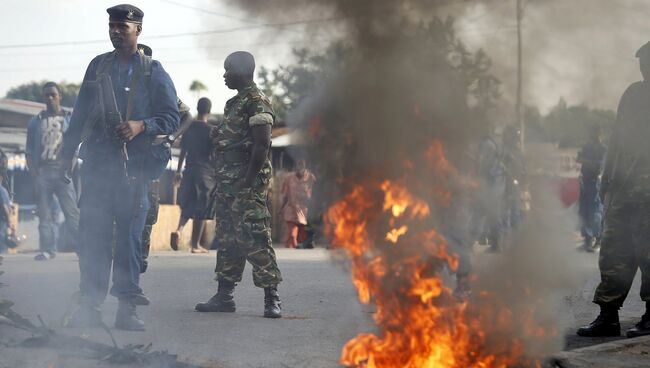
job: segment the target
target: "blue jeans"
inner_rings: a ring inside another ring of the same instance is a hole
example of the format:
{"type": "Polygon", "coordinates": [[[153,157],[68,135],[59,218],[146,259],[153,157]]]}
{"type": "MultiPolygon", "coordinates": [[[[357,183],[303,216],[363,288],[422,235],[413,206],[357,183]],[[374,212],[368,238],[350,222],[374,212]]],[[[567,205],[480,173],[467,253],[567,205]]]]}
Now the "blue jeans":
{"type": "Polygon", "coordinates": [[[581,233],[584,238],[600,238],[602,231],[603,205],[599,194],[600,188],[600,179],[596,176],[589,178],[581,176],[580,181],[579,214],[581,221],[581,233]]]}
{"type": "Polygon", "coordinates": [[[141,248],[142,236],[149,204],[148,197],[148,182],[141,179],[128,179],[121,173],[108,171],[103,172],[92,168],[82,168],[81,174],[82,190],[80,201],[81,216],[80,221],[80,244],[78,250],[80,273],[80,290],[82,298],[99,305],[106,298],[111,270],[113,274],[112,279],[113,283],[110,294],[120,299],[129,299],[134,295],[143,293],[138,283],[142,264],[142,252],[141,248]]]}
{"type": "Polygon", "coordinates": [[[37,192],[37,202],[39,222],[39,246],[41,252],[55,253],[57,249],[57,242],[58,226],[53,215],[54,195],[58,201],[65,218],[64,226],[65,228],[66,239],[61,239],[60,242],[66,242],[66,248],[76,249],[76,242],[78,238],[79,216],[76,193],[72,183],[66,183],[62,180],[59,165],[46,165],[39,168],[39,173],[36,178],[37,192]]]}
{"type": "Polygon", "coordinates": [[[3,254],[7,252],[8,248],[7,239],[8,231],[8,223],[4,219],[0,219],[0,254],[3,254]]]}

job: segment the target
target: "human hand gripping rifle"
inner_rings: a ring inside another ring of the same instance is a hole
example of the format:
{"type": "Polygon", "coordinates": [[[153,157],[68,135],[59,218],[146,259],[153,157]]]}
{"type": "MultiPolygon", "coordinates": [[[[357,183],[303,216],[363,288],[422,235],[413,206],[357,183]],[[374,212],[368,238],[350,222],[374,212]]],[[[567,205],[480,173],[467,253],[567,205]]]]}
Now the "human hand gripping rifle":
{"type": "MultiPolygon", "coordinates": [[[[123,120],[117,104],[110,75],[103,73],[99,73],[94,81],[85,81],[81,89],[88,88],[90,93],[94,96],[94,103],[87,116],[81,134],[81,142],[86,142],[93,132],[97,124],[101,124],[103,130],[103,134],[116,144],[119,148],[120,154],[123,164],[124,175],[127,177],[127,163],[129,159],[126,145],[126,141],[118,137],[116,133],[117,126],[121,124],[123,120]]],[[[62,179],[65,183],[70,183],[71,179],[70,175],[77,161],[78,155],[78,149],[72,160],[66,166],[63,170],[62,179]]]]}
{"type": "Polygon", "coordinates": [[[103,73],[97,76],[98,89],[101,91],[100,96],[103,102],[104,108],[104,128],[106,136],[110,138],[119,148],[123,166],[125,178],[127,175],[127,163],[129,159],[127,147],[127,142],[117,136],[116,131],[117,127],[124,121],[118,108],[110,75],[106,73],[103,73]]]}

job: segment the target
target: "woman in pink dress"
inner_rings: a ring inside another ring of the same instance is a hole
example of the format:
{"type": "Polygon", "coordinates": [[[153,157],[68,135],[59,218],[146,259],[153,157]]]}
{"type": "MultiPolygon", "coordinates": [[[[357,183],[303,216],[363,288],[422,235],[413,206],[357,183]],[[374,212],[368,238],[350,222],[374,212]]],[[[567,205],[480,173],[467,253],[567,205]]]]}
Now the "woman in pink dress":
{"type": "Polygon", "coordinates": [[[304,229],[307,224],[308,210],[308,204],[312,194],[312,188],[316,179],[314,175],[306,169],[305,161],[301,159],[297,161],[295,171],[287,174],[283,183],[282,192],[283,200],[282,211],[283,217],[287,224],[288,232],[286,243],[286,248],[296,248],[299,241],[299,235],[303,240],[305,234],[304,229]]]}

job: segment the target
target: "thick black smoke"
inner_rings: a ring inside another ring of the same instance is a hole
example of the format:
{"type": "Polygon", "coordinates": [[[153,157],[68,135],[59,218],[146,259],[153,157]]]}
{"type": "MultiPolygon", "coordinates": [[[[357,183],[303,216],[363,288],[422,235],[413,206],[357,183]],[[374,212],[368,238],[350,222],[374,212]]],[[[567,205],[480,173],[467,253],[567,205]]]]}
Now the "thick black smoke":
{"type": "MultiPolygon", "coordinates": [[[[634,56],[636,50],[650,39],[650,26],[646,15],[650,9],[649,3],[642,0],[616,1],[600,0],[524,0],[523,27],[524,87],[524,99],[527,104],[540,107],[543,111],[554,105],[562,97],[572,104],[584,103],[597,108],[615,108],[622,93],[629,84],[640,79],[637,60],[634,56]]],[[[504,106],[506,118],[513,119],[513,106],[516,87],[516,26],[515,1],[476,1],[447,8],[450,13],[457,16],[460,35],[472,47],[485,47],[493,59],[495,72],[502,81],[505,100],[508,104],[504,106]]]]}
{"type": "MultiPolygon", "coordinates": [[[[290,122],[307,136],[311,158],[319,168],[321,182],[326,182],[333,200],[347,193],[352,185],[365,183],[374,178],[399,180],[407,171],[409,191],[427,199],[430,187],[447,186],[455,200],[461,199],[471,185],[461,179],[468,176],[474,163],[475,147],[486,130],[486,119],[469,106],[467,81],[454,62],[458,56],[453,49],[444,15],[450,12],[447,1],[378,0],[374,1],[284,0],[269,2],[261,0],[237,0],[232,3],[269,22],[326,17],[338,19],[330,24],[314,24],[307,37],[319,29],[336,30],[347,50],[325,79],[320,81],[308,100],[291,115],[290,122]],[[440,171],[431,170],[425,154],[436,140],[443,142],[446,156],[460,176],[448,175],[441,184],[440,171]]],[[[538,207],[514,237],[515,249],[496,262],[479,267],[478,288],[494,297],[480,302],[496,301],[512,309],[512,329],[494,329],[493,343],[516,338],[524,340],[526,351],[537,357],[560,348],[561,328],[556,325],[556,291],[571,286],[576,277],[571,271],[569,249],[572,224],[543,187],[537,197],[546,207],[538,207]],[[540,325],[548,328],[544,336],[534,335],[521,325],[525,322],[533,329],[540,325]],[[529,296],[522,294],[522,289],[530,292],[529,296]]],[[[455,221],[454,211],[439,205],[433,216],[449,227],[449,221],[455,221]]],[[[485,311],[484,320],[489,321],[496,304],[477,307],[478,312],[485,311]]],[[[462,9],[453,12],[463,15],[462,9]]],[[[466,2],[469,7],[477,2],[466,2]]]]}

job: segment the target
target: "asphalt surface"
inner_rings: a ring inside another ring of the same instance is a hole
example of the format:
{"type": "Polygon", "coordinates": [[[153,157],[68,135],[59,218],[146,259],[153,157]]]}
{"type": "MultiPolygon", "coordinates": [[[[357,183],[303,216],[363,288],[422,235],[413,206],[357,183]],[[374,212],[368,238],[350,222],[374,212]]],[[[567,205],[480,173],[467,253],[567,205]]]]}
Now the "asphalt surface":
{"type": "MultiPolygon", "coordinates": [[[[329,255],[325,250],[291,250],[279,249],[277,253],[284,280],[279,290],[282,296],[284,318],[275,320],[262,318],[263,308],[263,290],[254,287],[248,265],[243,283],[236,288],[237,313],[194,313],[194,304],[206,300],[216,292],[216,282],[212,281],[215,258],[214,251],[207,255],[193,255],[168,252],[151,256],[149,269],[140,283],[152,302],[151,306],[138,308],[139,315],[147,324],[147,332],[131,332],[113,331],[118,344],[137,343],[152,343],[155,350],[165,350],[178,355],[185,361],[202,366],[215,367],[335,367],[343,344],[359,332],[372,329],[370,310],[357,302],[356,294],[342,266],[330,260],[329,255]]],[[[16,303],[14,309],[35,322],[39,314],[48,326],[59,328],[73,294],[78,288],[78,273],[76,255],[61,254],[51,261],[37,262],[33,260],[33,254],[7,255],[2,267],[5,272],[1,280],[9,285],[1,291],[1,296],[16,303]]],[[[109,336],[101,329],[65,329],[65,333],[74,334],[110,344],[109,336]]],[[[116,298],[108,297],[104,306],[104,321],[112,326],[117,303],[116,298]]]]}
{"type": "MultiPolygon", "coordinates": [[[[285,280],[280,288],[285,318],[278,320],[263,319],[263,292],[253,286],[248,265],[244,280],[236,292],[237,312],[232,314],[211,313],[205,314],[192,311],[196,302],[207,300],[215,291],[216,283],[212,281],[215,252],[205,255],[194,255],[168,252],[152,255],[149,272],[142,278],[142,286],[152,301],[151,306],[139,308],[138,312],[147,325],[147,332],[131,332],[113,331],[118,344],[137,343],[152,343],[155,350],[165,350],[178,355],[185,361],[207,367],[336,367],[342,345],[359,332],[372,331],[371,308],[359,304],[343,262],[332,261],[327,250],[296,250],[278,249],[278,260],[285,280]]],[[[35,321],[38,314],[51,327],[60,328],[64,314],[71,304],[71,297],[77,289],[78,275],[76,255],[62,254],[52,261],[35,262],[32,254],[6,255],[2,281],[9,285],[0,291],[0,296],[15,301],[15,310],[35,321]]],[[[571,315],[557,316],[566,321],[566,348],[571,349],[616,340],[579,338],[573,334],[577,327],[593,320],[598,308],[590,302],[598,277],[596,254],[580,254],[575,265],[588,276],[583,286],[564,298],[571,315]]],[[[620,317],[625,329],[632,326],[643,312],[643,306],[638,297],[638,277],[620,317]]],[[[109,336],[100,329],[77,330],[65,329],[67,333],[110,344],[109,336]]],[[[103,312],[105,323],[112,325],[117,302],[113,297],[107,297],[103,312]]]]}

